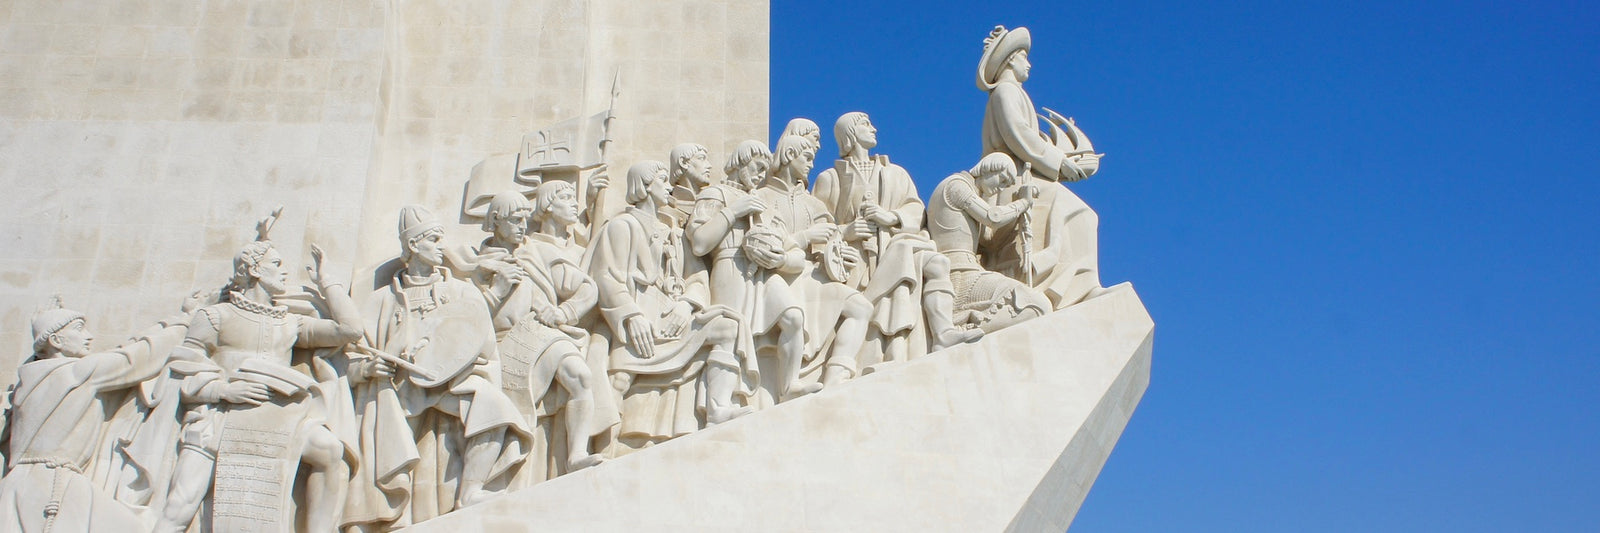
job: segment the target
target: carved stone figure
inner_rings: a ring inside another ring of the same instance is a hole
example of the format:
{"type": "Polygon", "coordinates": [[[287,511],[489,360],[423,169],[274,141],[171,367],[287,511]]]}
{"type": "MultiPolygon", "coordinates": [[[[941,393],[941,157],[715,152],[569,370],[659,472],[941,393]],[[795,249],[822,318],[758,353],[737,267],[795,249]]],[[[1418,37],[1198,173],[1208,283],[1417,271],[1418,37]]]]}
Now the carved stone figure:
{"type": "Polygon", "coordinates": [[[543,182],[537,189],[539,234],[525,234],[535,209],[520,192],[504,192],[493,197],[488,207],[485,225],[493,232],[476,251],[482,265],[490,265],[492,282],[484,290],[494,316],[502,365],[502,386],[533,425],[544,410],[564,409],[566,444],[565,470],[571,471],[599,464],[602,456],[589,453],[589,438],[607,429],[592,427],[596,381],[582,350],[587,346],[587,333],[577,326],[596,305],[598,290],[580,266],[581,252],[574,253],[568,228],[577,223],[580,214],[574,185],[563,181],[543,182]],[[566,392],[566,401],[561,406],[538,406],[554,381],[566,392]]]}
{"type": "Polygon", "coordinates": [[[502,370],[491,316],[481,292],[470,283],[455,278],[443,266],[443,226],[421,206],[406,206],[400,210],[398,234],[404,268],[396,273],[388,286],[373,294],[365,308],[366,338],[358,348],[367,354],[350,373],[357,384],[355,399],[361,418],[361,460],[347,510],[347,520],[370,529],[400,527],[482,501],[508,482],[505,475],[525,459],[531,436],[520,412],[501,388],[502,370]]]}
{"type": "Polygon", "coordinates": [[[767,176],[770,165],[770,153],[761,141],[744,141],[737,146],[724,169],[727,176],[724,182],[701,191],[686,230],[693,253],[709,259],[712,303],[738,309],[745,318],[753,337],[775,333],[780,373],[774,395],[778,401],[820,390],[820,384],[799,382],[799,371],[805,351],[806,333],[803,301],[788,284],[785,277],[799,274],[805,267],[804,254],[779,223],[759,219],[768,206],[752,193],[759,182],[767,176]]]}
{"type": "Polygon", "coordinates": [[[933,242],[920,232],[925,208],[908,173],[883,155],[869,155],[869,150],[876,145],[876,130],[865,113],[853,112],[840,116],[833,129],[843,157],[817,177],[813,191],[830,210],[838,223],[844,226],[844,238],[862,254],[866,262],[865,278],[855,283],[876,306],[871,324],[873,334],[883,343],[884,361],[903,361],[927,352],[978,338],[982,331],[957,328],[952,320],[953,288],[949,280],[949,260],[936,252],[933,242]]]}
{"type": "Polygon", "coordinates": [[[1030,165],[1032,170],[1010,193],[1022,185],[1033,185],[1040,194],[1030,210],[1028,227],[1033,235],[1026,247],[1014,244],[1015,230],[997,237],[998,246],[985,255],[991,269],[1030,283],[1044,292],[1058,309],[1101,293],[1097,256],[1097,215],[1077,196],[1059,183],[1083,180],[1097,172],[1101,155],[1095,153],[1087,138],[1071,121],[1045,108],[1055,139],[1046,138],[1041,132],[1034,104],[1022,85],[1030,76],[1031,66],[1027,58],[1032,41],[1027,27],[1008,30],[998,25],[988,38],[978,67],[977,86],[990,93],[982,128],[983,154],[1002,152],[1012,157],[1016,166],[1030,165]]]}
{"type": "MultiPolygon", "coordinates": [[[[299,505],[305,508],[305,531],[336,531],[355,455],[329,425],[349,404],[331,403],[319,380],[292,367],[293,349],[338,347],[357,340],[361,333],[359,314],[343,286],[322,273],[323,251],[312,246],[313,265],[306,269],[320,291],[332,318],[324,319],[295,314],[275,300],[289,291],[287,268],[267,235],[278,211],[261,223],[257,240],[244,247],[233,259],[234,271],[225,302],[200,309],[192,319],[181,349],[193,352],[189,359],[212,363],[183,374],[182,399],[189,405],[175,469],[156,531],[184,531],[211,491],[210,527],[219,530],[294,530],[292,488],[301,462],[307,467],[305,491],[299,505]]],[[[331,368],[325,367],[324,380],[333,380],[331,368]]]]}
{"type": "Polygon", "coordinates": [[[856,289],[848,284],[850,271],[862,261],[859,252],[845,242],[827,207],[806,189],[808,174],[813,166],[817,147],[812,141],[797,135],[784,135],[776,146],[776,170],[755,192],[755,196],[768,208],[760,214],[769,223],[787,229],[789,239],[799,245],[809,259],[799,273],[783,275],[786,282],[803,298],[808,342],[806,352],[808,358],[816,356],[826,342],[831,344],[821,378],[823,385],[835,383],[854,375],[859,367],[858,356],[866,339],[872,304],[856,289]]]}
{"type": "Polygon", "coordinates": [[[988,333],[1041,315],[1052,309],[1051,304],[1043,294],[1014,279],[983,269],[976,254],[980,239],[985,233],[1017,223],[1032,206],[1035,190],[1031,187],[1016,189],[1020,197],[1004,205],[993,205],[1003,189],[1015,185],[1018,173],[1009,156],[1002,153],[993,153],[983,158],[973,169],[949,176],[935,188],[929,200],[927,226],[932,238],[951,263],[951,279],[955,287],[957,319],[978,325],[988,333]]]}
{"type": "Polygon", "coordinates": [[[659,218],[659,208],[671,198],[666,165],[652,160],[635,163],[627,173],[626,199],[630,207],[604,225],[583,261],[599,288],[600,312],[612,337],[611,366],[615,387],[623,392],[620,438],[634,449],[698,430],[700,414],[707,423],[718,423],[749,412],[736,397],[750,395],[758,378],[752,354],[738,313],[731,307],[712,304],[706,284],[672,273],[689,251],[670,247],[671,227],[659,218]]]}
{"type": "Polygon", "coordinates": [[[61,307],[40,312],[32,319],[33,352],[19,367],[4,437],[7,473],[0,480],[0,529],[24,533],[53,532],[127,531],[129,527],[149,528],[149,522],[91,479],[99,451],[106,445],[109,413],[119,393],[155,376],[167,360],[166,355],[183,340],[196,299],[186,302],[183,314],[160,322],[111,351],[95,352],[90,349],[91,336],[84,315],[61,307]]]}

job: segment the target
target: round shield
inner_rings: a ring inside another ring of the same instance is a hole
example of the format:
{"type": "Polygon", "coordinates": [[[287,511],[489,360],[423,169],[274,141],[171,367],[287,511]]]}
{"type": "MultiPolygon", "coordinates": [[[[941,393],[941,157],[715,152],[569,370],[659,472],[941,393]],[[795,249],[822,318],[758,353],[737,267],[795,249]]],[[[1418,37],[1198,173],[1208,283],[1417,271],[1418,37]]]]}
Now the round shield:
{"type": "Polygon", "coordinates": [[[492,337],[486,340],[484,329],[478,321],[482,318],[474,315],[470,306],[446,306],[440,307],[422,321],[420,338],[427,339],[412,357],[414,364],[427,371],[426,375],[416,372],[410,372],[410,380],[421,387],[435,387],[446,383],[473,365],[487,342],[492,342],[492,337]]]}

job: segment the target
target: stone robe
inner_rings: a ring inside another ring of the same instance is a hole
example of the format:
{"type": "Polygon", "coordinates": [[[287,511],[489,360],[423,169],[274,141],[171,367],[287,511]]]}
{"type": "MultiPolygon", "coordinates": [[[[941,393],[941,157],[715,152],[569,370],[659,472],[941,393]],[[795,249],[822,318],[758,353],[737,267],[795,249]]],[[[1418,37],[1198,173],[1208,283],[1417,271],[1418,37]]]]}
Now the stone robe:
{"type": "MultiPolygon", "coordinates": [[[[706,399],[697,379],[707,360],[703,325],[720,316],[743,322],[731,307],[711,304],[705,269],[681,239],[673,239],[673,228],[632,206],[621,215],[606,222],[586,254],[584,264],[599,289],[599,311],[611,341],[610,374],[620,375],[622,419],[619,436],[634,443],[658,442],[699,430],[697,411],[704,409],[706,399]],[[688,302],[694,313],[682,336],[673,338],[657,335],[652,359],[641,358],[628,344],[624,324],[629,317],[640,316],[658,326],[678,302],[688,302]]],[[[728,362],[744,370],[740,393],[749,396],[760,378],[748,348],[735,349],[736,361],[728,362]]],[[[746,331],[740,338],[749,339],[746,331]]]]}
{"type": "Polygon", "coordinates": [[[695,255],[704,256],[710,265],[711,302],[737,310],[750,321],[748,325],[753,335],[760,336],[770,331],[782,313],[790,309],[803,309],[801,301],[788,286],[785,280],[771,270],[762,268],[749,259],[742,247],[751,229],[750,217],[729,218],[724,212],[725,208],[752,194],[728,185],[718,184],[701,191],[687,228],[688,239],[695,255]]]}
{"type": "MultiPolygon", "coordinates": [[[[805,359],[810,363],[821,363],[814,358],[832,340],[843,311],[845,300],[860,292],[843,282],[832,281],[819,266],[822,244],[811,246],[803,240],[802,232],[819,225],[834,226],[834,219],[828,207],[799,184],[786,184],[775,178],[769,178],[768,182],[753,193],[768,207],[761,216],[770,223],[780,224],[788,230],[789,240],[807,251],[812,260],[807,261],[800,272],[780,275],[804,304],[806,339],[805,359]]],[[[812,370],[820,364],[808,364],[802,373],[812,370]]],[[[849,365],[853,371],[860,371],[853,365],[849,365]]]]}
{"type": "Polygon", "coordinates": [[[813,184],[813,193],[830,211],[835,221],[842,226],[854,222],[860,215],[859,205],[868,198],[899,217],[897,225],[879,228],[875,237],[853,243],[867,263],[866,277],[854,284],[875,305],[872,326],[885,337],[910,334],[913,354],[926,352],[926,338],[921,299],[922,293],[921,254],[935,252],[935,246],[921,231],[925,208],[908,173],[902,167],[890,163],[886,155],[876,155],[871,158],[875,163],[870,172],[863,173],[847,160],[837,160],[835,168],[822,171],[813,184]]]}
{"type": "MultiPolygon", "coordinates": [[[[1023,184],[1033,184],[1041,193],[1030,211],[1033,240],[1029,261],[1033,276],[1033,286],[1045,293],[1057,309],[1080,301],[1100,286],[1097,262],[1097,214],[1078,197],[1058,182],[1076,180],[1076,176],[1060,176],[1060,168],[1068,156],[1041,133],[1033,101],[1018,82],[1001,81],[990,93],[982,129],[983,155],[999,151],[1011,155],[1019,170],[1025,162],[1033,164],[1030,175],[1004,192],[1009,195],[1023,184]]],[[[1026,279],[1014,227],[997,233],[994,246],[985,255],[988,269],[1003,273],[1015,279],[1026,279]]]]}
{"type": "Polygon", "coordinates": [[[441,315],[471,321],[467,326],[477,334],[465,341],[483,362],[471,364],[440,386],[424,388],[407,379],[404,369],[393,379],[376,378],[355,386],[355,409],[361,416],[360,446],[361,456],[347,502],[345,521],[373,527],[401,527],[453,511],[468,439],[501,427],[506,429],[504,446],[490,473],[489,488],[510,481],[503,476],[526,458],[532,436],[520,412],[501,389],[501,371],[492,322],[482,296],[474,285],[451,277],[446,269],[438,269],[433,278],[411,282],[401,270],[387,287],[373,294],[365,309],[367,341],[376,349],[397,355],[406,350],[441,315]],[[424,287],[431,291],[432,304],[411,301],[404,289],[424,287]]]}
{"type": "Polygon", "coordinates": [[[106,443],[107,418],[108,393],[133,386],[158,374],[168,354],[184,338],[185,326],[156,326],[115,350],[74,358],[60,357],[26,362],[19,368],[7,434],[7,473],[0,481],[0,529],[21,533],[52,532],[125,531],[144,522],[131,508],[120,502],[85,474],[95,468],[92,462],[106,443]],[[45,514],[49,505],[59,506],[53,518],[45,514]]]}

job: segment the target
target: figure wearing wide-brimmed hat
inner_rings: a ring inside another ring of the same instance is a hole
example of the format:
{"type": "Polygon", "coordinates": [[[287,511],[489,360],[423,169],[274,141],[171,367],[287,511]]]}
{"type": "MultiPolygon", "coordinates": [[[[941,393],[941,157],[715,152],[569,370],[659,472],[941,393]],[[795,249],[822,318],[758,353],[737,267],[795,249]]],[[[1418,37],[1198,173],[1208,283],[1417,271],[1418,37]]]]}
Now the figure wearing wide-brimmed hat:
{"type": "Polygon", "coordinates": [[[1018,167],[1031,164],[1030,176],[1008,191],[1032,183],[1041,193],[1029,213],[1030,240],[1023,251],[1018,232],[995,236],[996,246],[985,253],[988,268],[1027,282],[1046,293],[1058,309],[1101,293],[1097,261],[1097,215],[1078,196],[1054,182],[1080,181],[1096,173],[1102,154],[1096,154],[1088,140],[1072,121],[1044,108],[1045,117],[1051,124],[1051,137],[1041,132],[1036,108],[1021,84],[1029,78],[1031,37],[1027,28],[1008,29],[998,25],[985,40],[984,52],[978,66],[977,85],[990,94],[982,129],[983,155],[1000,152],[1010,155],[1018,167]]]}

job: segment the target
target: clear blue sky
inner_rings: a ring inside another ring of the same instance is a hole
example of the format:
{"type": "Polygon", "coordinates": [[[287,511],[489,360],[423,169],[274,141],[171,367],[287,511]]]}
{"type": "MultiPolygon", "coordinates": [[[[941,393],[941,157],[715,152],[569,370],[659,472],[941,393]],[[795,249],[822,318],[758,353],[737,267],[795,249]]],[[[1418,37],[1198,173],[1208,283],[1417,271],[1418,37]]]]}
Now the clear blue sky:
{"type": "Polygon", "coordinates": [[[973,83],[983,38],[993,25],[1028,26],[1034,35],[1032,78],[1025,85],[1037,103],[1074,117],[1106,156],[1099,175],[1071,187],[1101,214],[1101,266],[1106,284],[1132,280],[1157,323],[1153,373],[1148,392],[1079,514],[1073,531],[1600,531],[1600,9],[1597,4],[1272,2],[1232,3],[1008,2],[1002,7],[942,2],[870,3],[775,0],[772,7],[772,123],[775,134],[791,116],[813,117],[826,131],[819,169],[833,159],[831,123],[846,110],[867,111],[879,129],[880,151],[911,171],[924,195],[943,177],[976,162],[985,96],[973,83]]]}

